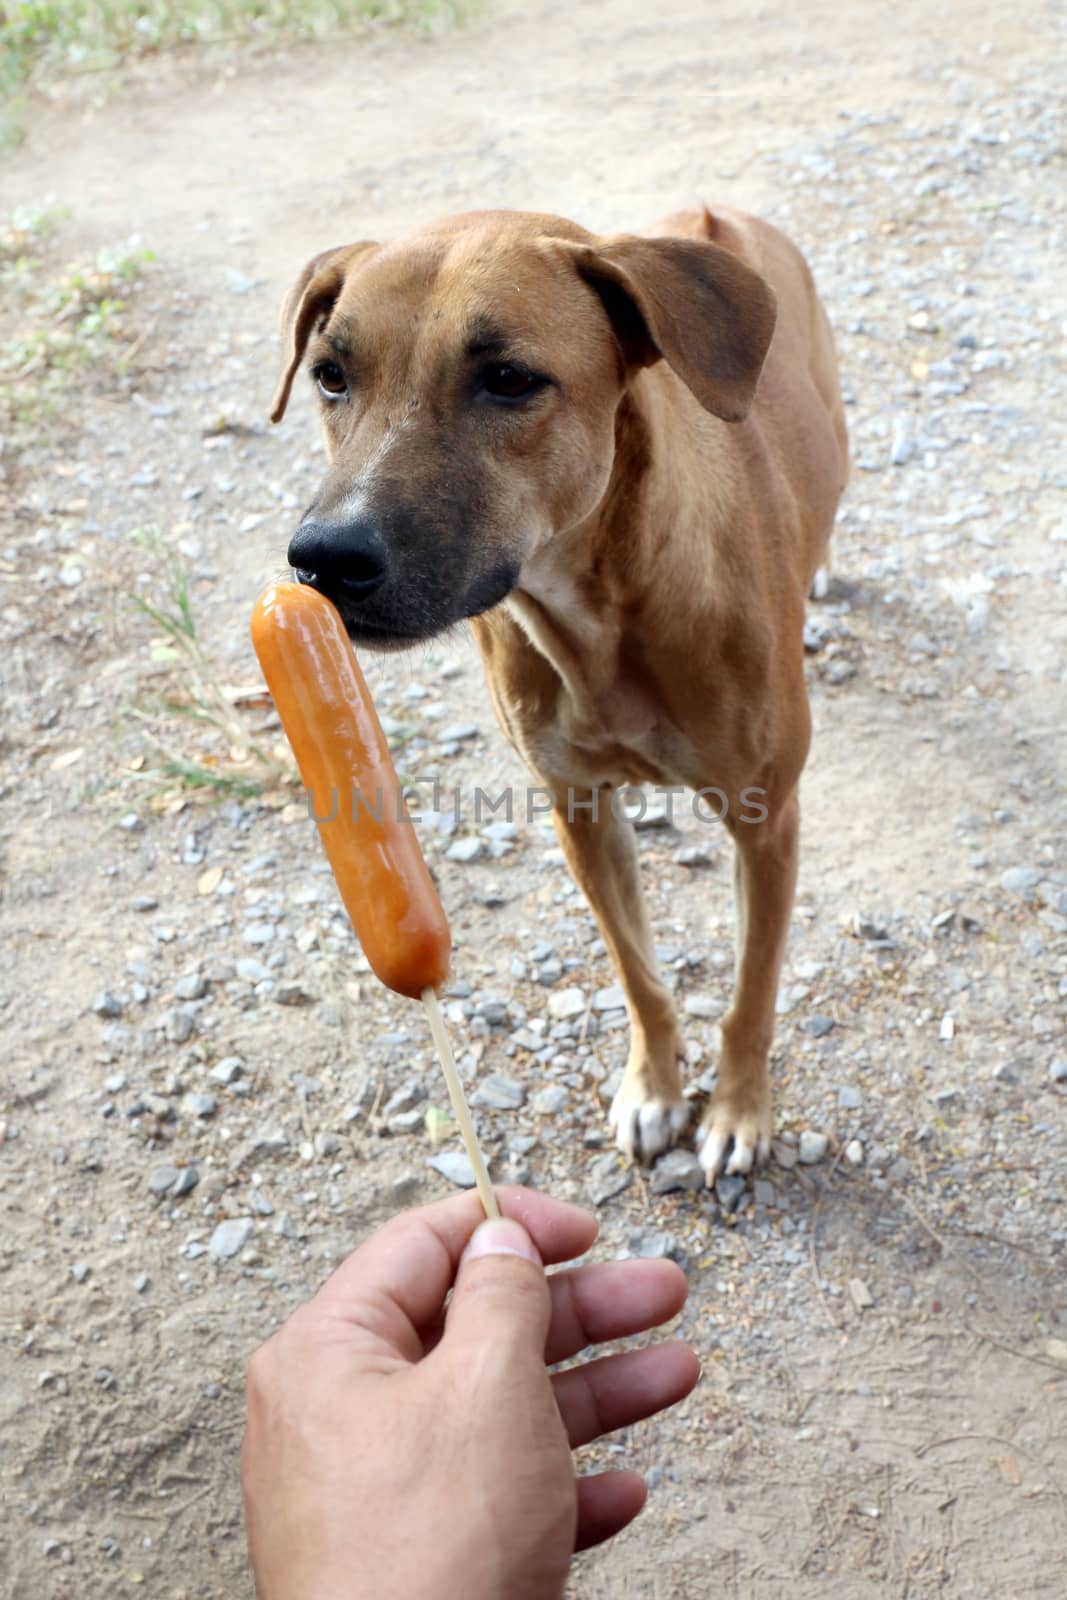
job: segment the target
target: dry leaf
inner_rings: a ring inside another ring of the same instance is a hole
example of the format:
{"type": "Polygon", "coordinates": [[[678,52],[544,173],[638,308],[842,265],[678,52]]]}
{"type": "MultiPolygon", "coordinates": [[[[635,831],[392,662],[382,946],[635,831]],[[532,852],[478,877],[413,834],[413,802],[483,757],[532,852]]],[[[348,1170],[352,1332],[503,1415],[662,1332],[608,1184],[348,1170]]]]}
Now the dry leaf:
{"type": "Polygon", "coordinates": [[[213,866],[201,873],[197,880],[197,893],[202,896],[208,896],[214,893],[221,883],[223,875],[223,868],[219,866],[213,866]]]}
{"type": "Polygon", "coordinates": [[[145,765],[145,755],[142,753],[133,757],[128,764],[128,770],[135,771],[140,771],[144,769],[145,765]]]}

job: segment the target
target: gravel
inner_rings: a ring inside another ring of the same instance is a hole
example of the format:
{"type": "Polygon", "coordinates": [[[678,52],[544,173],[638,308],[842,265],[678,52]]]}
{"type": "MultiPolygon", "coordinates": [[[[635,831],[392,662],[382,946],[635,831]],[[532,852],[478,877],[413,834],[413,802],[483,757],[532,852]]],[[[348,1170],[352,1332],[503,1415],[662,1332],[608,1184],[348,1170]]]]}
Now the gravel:
{"type": "Polygon", "coordinates": [[[464,1151],[450,1151],[439,1153],[429,1158],[426,1164],[458,1188],[469,1189],[475,1186],[475,1175],[468,1156],[464,1151]]]}
{"type": "Polygon", "coordinates": [[[253,1225],[251,1218],[244,1217],[225,1220],[218,1224],[211,1236],[208,1246],[208,1253],[212,1260],[219,1261],[235,1257],[244,1249],[252,1235],[253,1225]]]}

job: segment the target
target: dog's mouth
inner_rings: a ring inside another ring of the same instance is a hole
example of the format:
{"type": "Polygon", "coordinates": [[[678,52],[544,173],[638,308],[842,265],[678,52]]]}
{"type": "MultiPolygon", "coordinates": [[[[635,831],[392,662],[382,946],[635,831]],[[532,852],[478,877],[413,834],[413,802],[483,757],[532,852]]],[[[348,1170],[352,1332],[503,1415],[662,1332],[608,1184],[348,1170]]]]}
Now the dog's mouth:
{"type": "Polygon", "coordinates": [[[314,575],[300,570],[293,572],[297,580],[321,590],[337,608],[352,643],[381,652],[401,651],[421,644],[498,606],[513,590],[519,578],[519,564],[507,558],[476,577],[459,596],[435,591],[414,580],[397,593],[391,585],[383,586],[382,593],[354,603],[345,592],[338,593],[334,584],[321,583],[314,575]]]}

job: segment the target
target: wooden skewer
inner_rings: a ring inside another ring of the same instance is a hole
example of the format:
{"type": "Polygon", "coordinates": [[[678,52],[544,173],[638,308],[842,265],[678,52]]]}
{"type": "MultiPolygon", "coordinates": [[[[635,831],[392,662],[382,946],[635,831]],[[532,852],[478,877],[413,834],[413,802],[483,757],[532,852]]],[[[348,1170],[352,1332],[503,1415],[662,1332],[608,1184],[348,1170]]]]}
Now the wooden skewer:
{"type": "Polygon", "coordinates": [[[477,1138],[464,1092],[447,1035],[437,995],[433,988],[424,988],[421,997],[426,1009],[429,1025],[440,1060],[449,1094],[463,1143],[474,1173],[476,1185],[487,1218],[497,1218],[501,1215],[477,1138]]]}

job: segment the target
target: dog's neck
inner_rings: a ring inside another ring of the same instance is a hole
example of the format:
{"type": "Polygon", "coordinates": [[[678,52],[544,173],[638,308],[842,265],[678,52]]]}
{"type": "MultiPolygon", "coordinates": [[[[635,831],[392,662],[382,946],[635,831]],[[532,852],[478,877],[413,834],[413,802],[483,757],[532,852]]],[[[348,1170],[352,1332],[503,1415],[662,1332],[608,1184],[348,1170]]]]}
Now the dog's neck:
{"type": "Polygon", "coordinates": [[[696,404],[664,365],[639,374],[621,400],[616,417],[615,455],[609,484],[594,513],[578,526],[551,538],[524,563],[520,582],[505,604],[536,650],[552,664],[562,683],[575,727],[610,725],[618,732],[637,736],[654,726],[657,700],[627,668],[627,661],[646,657],[678,625],[680,612],[689,609],[696,574],[706,615],[714,592],[712,519],[726,518],[732,482],[723,483],[723,506],[713,505],[692,495],[687,480],[693,457],[693,430],[719,427],[696,404]],[[661,617],[650,609],[653,603],[674,611],[661,617]],[[694,543],[702,552],[694,567],[694,543]]]}

